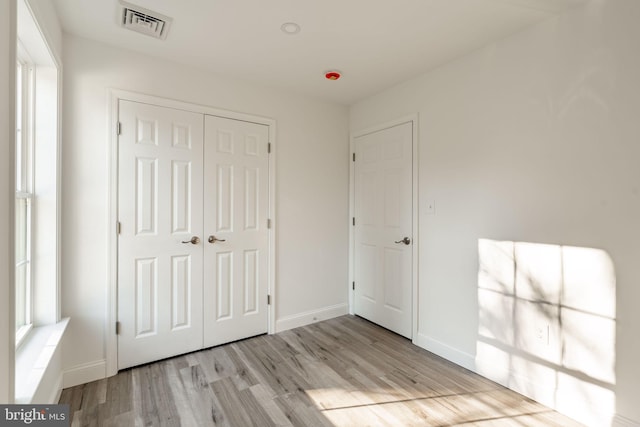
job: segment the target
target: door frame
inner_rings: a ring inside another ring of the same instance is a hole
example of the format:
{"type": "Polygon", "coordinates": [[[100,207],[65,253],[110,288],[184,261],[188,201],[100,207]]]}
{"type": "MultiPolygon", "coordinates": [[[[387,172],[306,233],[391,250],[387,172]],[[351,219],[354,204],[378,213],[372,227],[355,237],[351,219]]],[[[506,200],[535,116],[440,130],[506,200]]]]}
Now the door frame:
{"type": "Polygon", "coordinates": [[[277,300],[276,289],[276,193],[276,120],[261,116],[224,110],[213,107],[119,89],[112,88],[107,90],[107,123],[108,151],[107,156],[109,176],[108,183],[108,286],[105,294],[107,312],[105,326],[105,377],[114,376],[118,371],[118,347],[116,330],[117,314],[118,236],[117,230],[118,212],[118,137],[119,101],[125,100],[226,118],[260,124],[268,126],[268,132],[271,149],[268,159],[269,175],[269,200],[268,213],[270,221],[269,235],[268,274],[268,293],[271,297],[268,307],[268,334],[275,333],[275,317],[277,300]]]}
{"type": "Polygon", "coordinates": [[[412,293],[411,297],[412,323],[412,341],[415,345],[418,334],[418,272],[419,237],[418,222],[418,184],[419,180],[418,161],[418,114],[415,113],[350,133],[349,174],[349,278],[348,284],[349,306],[349,313],[354,315],[354,292],[353,285],[355,278],[355,234],[352,219],[355,215],[355,163],[353,159],[355,152],[355,139],[373,133],[406,123],[412,123],[412,243],[412,293]]]}

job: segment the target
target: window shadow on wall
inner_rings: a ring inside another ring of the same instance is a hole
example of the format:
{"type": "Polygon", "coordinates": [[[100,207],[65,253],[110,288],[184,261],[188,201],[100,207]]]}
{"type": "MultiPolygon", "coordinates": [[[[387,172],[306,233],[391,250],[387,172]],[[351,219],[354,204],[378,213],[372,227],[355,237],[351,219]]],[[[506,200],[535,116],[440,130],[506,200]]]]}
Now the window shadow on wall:
{"type": "Polygon", "coordinates": [[[487,377],[589,425],[609,426],[615,410],[615,382],[616,282],[614,264],[605,250],[547,244],[480,239],[478,243],[479,259],[478,291],[479,323],[476,362],[477,371],[487,377]]]}

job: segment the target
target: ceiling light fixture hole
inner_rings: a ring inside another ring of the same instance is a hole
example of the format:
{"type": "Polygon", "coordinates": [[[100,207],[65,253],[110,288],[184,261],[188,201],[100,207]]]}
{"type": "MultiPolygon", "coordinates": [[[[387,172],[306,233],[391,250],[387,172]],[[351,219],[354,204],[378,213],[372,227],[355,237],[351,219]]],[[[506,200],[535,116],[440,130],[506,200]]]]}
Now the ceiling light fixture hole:
{"type": "Polygon", "coordinates": [[[300,32],[301,28],[297,23],[292,22],[289,22],[282,24],[281,29],[285,34],[292,35],[298,34],[300,32]]]}

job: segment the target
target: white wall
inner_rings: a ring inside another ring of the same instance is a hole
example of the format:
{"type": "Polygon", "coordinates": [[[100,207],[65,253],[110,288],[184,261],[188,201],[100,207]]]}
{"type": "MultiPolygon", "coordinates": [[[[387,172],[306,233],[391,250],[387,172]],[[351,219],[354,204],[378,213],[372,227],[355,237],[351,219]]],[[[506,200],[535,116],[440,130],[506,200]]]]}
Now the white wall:
{"type": "Polygon", "coordinates": [[[634,0],[596,1],[482,49],[424,75],[353,105],[350,112],[352,132],[411,113],[419,112],[420,216],[419,343],[468,367],[475,368],[479,326],[478,281],[478,239],[505,240],[603,249],[614,262],[617,290],[617,321],[615,357],[617,412],[628,419],[640,421],[637,392],[640,381],[640,310],[640,271],[637,267],[640,256],[640,143],[640,25],[640,3],[634,0]],[[424,215],[423,208],[427,200],[435,200],[436,215],[424,215]]]}
{"type": "Polygon", "coordinates": [[[13,401],[14,393],[14,369],[15,345],[14,340],[15,334],[14,297],[14,243],[13,234],[14,226],[13,221],[14,177],[15,101],[15,62],[16,24],[16,7],[15,0],[0,1],[0,101],[0,170],[2,174],[0,181],[0,344],[0,403],[9,403],[13,401]]]}
{"type": "Polygon", "coordinates": [[[69,373],[66,385],[103,372],[108,261],[107,255],[108,191],[107,88],[122,89],[273,118],[277,121],[277,291],[277,320],[342,304],[346,313],[347,289],[348,209],[348,111],[346,107],[318,101],[302,96],[224,79],[177,64],[114,48],[83,39],[64,36],[64,105],[62,178],[63,316],[71,317],[65,345],[64,364],[69,373]]]}

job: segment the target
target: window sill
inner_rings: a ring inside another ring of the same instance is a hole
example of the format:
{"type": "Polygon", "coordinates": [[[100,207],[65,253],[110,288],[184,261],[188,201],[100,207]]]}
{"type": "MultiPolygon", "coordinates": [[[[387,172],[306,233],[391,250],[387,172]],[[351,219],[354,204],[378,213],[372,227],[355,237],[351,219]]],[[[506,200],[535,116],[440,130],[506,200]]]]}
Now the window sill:
{"type": "Polygon", "coordinates": [[[69,322],[69,318],[65,318],[55,324],[33,328],[16,351],[16,366],[15,377],[16,381],[15,394],[15,403],[27,404],[31,403],[56,353],[60,348],[63,335],[69,322]]]}
{"type": "Polygon", "coordinates": [[[22,344],[22,343],[26,341],[26,339],[33,326],[32,324],[30,324],[20,327],[16,333],[16,341],[15,346],[17,351],[22,344]]]}

